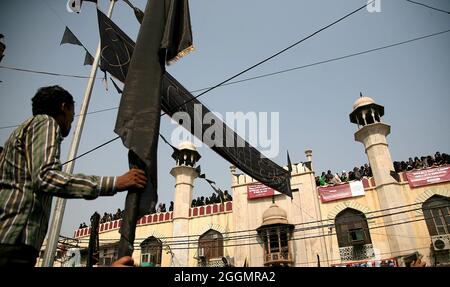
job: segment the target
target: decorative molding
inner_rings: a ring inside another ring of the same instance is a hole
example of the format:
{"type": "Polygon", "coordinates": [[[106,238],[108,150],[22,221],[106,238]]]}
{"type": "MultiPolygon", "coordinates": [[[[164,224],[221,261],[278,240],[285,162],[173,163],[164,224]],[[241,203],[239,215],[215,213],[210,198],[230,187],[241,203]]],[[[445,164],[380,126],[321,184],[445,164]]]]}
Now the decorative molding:
{"type": "MultiPolygon", "coordinates": [[[[433,196],[438,195],[450,198],[450,190],[446,189],[438,189],[434,190],[430,189],[428,189],[416,197],[415,202],[416,203],[422,207],[422,204],[426,201],[433,196]]],[[[415,211],[417,215],[423,215],[423,213],[422,209],[419,209],[415,211]]]]}
{"type": "Polygon", "coordinates": [[[166,243],[169,237],[169,236],[163,234],[158,231],[152,230],[145,239],[141,240],[139,244],[139,245],[144,241],[149,238],[153,236],[154,237],[159,240],[163,243],[166,243]]]}
{"type": "Polygon", "coordinates": [[[211,229],[221,233],[224,239],[228,237],[229,236],[224,227],[218,224],[211,224],[211,223],[205,226],[201,229],[200,230],[200,236],[207,232],[207,231],[211,229]]]}
{"type": "Polygon", "coordinates": [[[359,211],[364,213],[365,214],[371,211],[370,210],[368,207],[354,201],[345,201],[341,203],[340,203],[336,206],[334,208],[330,213],[329,211],[327,218],[330,220],[334,220],[337,215],[339,213],[347,208],[351,208],[359,211]]]}

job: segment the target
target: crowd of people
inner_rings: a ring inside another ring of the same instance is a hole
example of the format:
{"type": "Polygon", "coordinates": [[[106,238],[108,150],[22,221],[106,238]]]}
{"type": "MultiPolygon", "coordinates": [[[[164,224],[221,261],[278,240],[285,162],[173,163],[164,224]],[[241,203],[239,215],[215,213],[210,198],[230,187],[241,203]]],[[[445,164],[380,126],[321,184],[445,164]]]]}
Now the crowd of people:
{"type": "Polygon", "coordinates": [[[191,203],[191,207],[194,207],[206,205],[217,203],[222,203],[228,201],[232,201],[232,197],[228,192],[226,189],[223,193],[219,188],[219,192],[217,196],[216,193],[212,193],[211,197],[207,197],[201,196],[196,198],[198,199],[193,199],[191,203]]]}
{"type": "MultiPolygon", "coordinates": [[[[100,219],[100,224],[120,219],[122,219],[124,212],[125,211],[118,208],[115,214],[111,213],[104,212],[103,216],[100,219]]],[[[150,212],[150,214],[158,213],[163,212],[167,212],[165,203],[159,203],[157,208],[155,212],[150,212]]],[[[85,222],[84,222],[79,225],[79,229],[85,228],[88,227],[85,222]]],[[[167,211],[173,211],[173,206],[174,204],[172,200],[170,203],[169,210],[167,211]]]]}
{"type": "Polygon", "coordinates": [[[344,170],[340,173],[332,173],[330,169],[326,172],[328,173],[322,172],[320,176],[315,177],[316,182],[316,186],[334,185],[335,184],[343,183],[355,180],[360,180],[364,177],[372,177],[372,171],[370,166],[367,163],[359,168],[355,166],[352,171],[347,172],[344,170]]]}
{"type": "MultiPolygon", "coordinates": [[[[445,153],[441,154],[438,150],[433,157],[432,155],[417,157],[412,158],[411,156],[407,161],[393,161],[394,170],[396,173],[440,166],[445,165],[450,163],[450,156],[445,153]]],[[[359,168],[355,166],[352,171],[347,172],[344,170],[340,173],[332,173],[330,169],[326,172],[328,173],[322,172],[320,176],[315,177],[316,182],[316,186],[323,186],[349,182],[355,180],[360,180],[365,177],[367,178],[372,177],[372,171],[370,166],[367,163],[359,168]]]]}
{"type": "Polygon", "coordinates": [[[421,169],[445,165],[450,163],[450,157],[447,153],[442,153],[442,155],[439,151],[434,154],[436,155],[421,156],[420,159],[417,156],[413,158],[409,157],[408,161],[394,161],[393,163],[395,172],[399,173],[400,172],[410,171],[416,169],[421,169]]]}
{"type": "MultiPolygon", "coordinates": [[[[165,212],[167,212],[166,205],[165,203],[159,203],[159,204],[156,210],[156,213],[165,212]]],[[[168,212],[173,211],[174,206],[174,202],[172,201],[171,200],[168,212]]]]}

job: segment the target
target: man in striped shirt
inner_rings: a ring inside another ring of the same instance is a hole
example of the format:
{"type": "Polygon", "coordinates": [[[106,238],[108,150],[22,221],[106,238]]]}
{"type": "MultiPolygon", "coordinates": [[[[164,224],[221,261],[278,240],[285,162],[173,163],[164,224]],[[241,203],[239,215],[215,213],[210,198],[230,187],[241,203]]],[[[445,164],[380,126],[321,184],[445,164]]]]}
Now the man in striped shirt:
{"type": "Polygon", "coordinates": [[[47,231],[53,197],[94,199],[99,196],[110,196],[130,188],[144,188],[147,180],[144,171],[137,169],[132,169],[121,176],[89,176],[81,174],[70,174],[63,172],[60,160],[60,146],[62,139],[69,134],[74,116],[74,102],[70,93],[58,86],[42,87],[32,99],[32,106],[33,116],[28,119],[13,132],[5,143],[3,152],[0,156],[0,266],[34,266],[47,231]]]}

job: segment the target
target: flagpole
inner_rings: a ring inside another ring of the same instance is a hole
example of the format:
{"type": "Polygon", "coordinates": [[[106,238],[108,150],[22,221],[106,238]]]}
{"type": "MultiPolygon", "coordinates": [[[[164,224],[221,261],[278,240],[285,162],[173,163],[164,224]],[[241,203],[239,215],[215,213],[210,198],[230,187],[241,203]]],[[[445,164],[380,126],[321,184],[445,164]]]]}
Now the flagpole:
{"type": "MultiPolygon", "coordinates": [[[[87,112],[93,88],[100,56],[101,48],[101,43],[99,42],[96,52],[89,79],[86,88],[83,101],[81,107],[80,114],[67,158],[70,160],[76,157],[87,112]]],[[[54,262],[54,258],[61,228],[66,203],[66,199],[61,198],[57,198],[56,201],[51,224],[49,230],[47,241],[42,264],[43,267],[52,267],[54,262]]],[[[73,172],[75,161],[70,161],[65,165],[64,172],[69,173],[73,172]]],[[[114,5],[117,0],[111,0],[107,16],[109,18],[111,17],[114,5]]]]}

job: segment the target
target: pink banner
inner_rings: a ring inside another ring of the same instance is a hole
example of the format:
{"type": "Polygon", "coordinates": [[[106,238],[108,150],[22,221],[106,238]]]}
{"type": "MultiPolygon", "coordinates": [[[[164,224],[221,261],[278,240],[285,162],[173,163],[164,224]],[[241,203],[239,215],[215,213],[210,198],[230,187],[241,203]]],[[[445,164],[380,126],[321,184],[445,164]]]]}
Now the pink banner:
{"type": "Polygon", "coordinates": [[[253,199],[266,197],[281,194],[273,189],[262,184],[253,184],[248,186],[247,187],[247,198],[249,199],[253,199]]]}
{"type": "Polygon", "coordinates": [[[365,195],[365,193],[362,181],[353,181],[349,183],[338,184],[330,186],[322,186],[318,188],[318,191],[320,196],[321,202],[328,202],[357,196],[361,196],[365,195]]]}
{"type": "Polygon", "coordinates": [[[410,172],[406,172],[406,176],[410,187],[417,187],[444,182],[450,181],[450,165],[428,169],[419,170],[410,172]]]}
{"type": "Polygon", "coordinates": [[[319,187],[318,189],[321,201],[326,202],[338,200],[340,199],[352,197],[350,186],[348,183],[344,183],[346,184],[340,184],[331,186],[319,187]]]}

